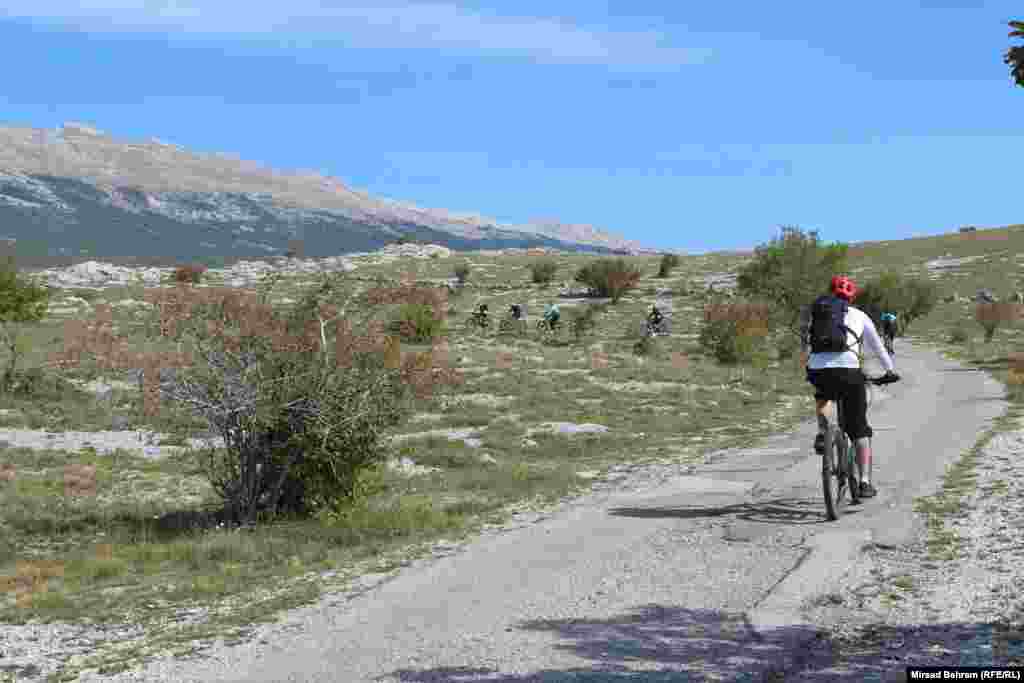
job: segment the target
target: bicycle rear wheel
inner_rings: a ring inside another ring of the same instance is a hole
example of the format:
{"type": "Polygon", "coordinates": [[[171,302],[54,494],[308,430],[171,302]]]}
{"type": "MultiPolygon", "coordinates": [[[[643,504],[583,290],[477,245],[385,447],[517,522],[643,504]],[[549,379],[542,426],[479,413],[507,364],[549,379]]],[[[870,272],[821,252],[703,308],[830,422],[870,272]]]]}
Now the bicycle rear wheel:
{"type": "Polygon", "coordinates": [[[835,427],[831,425],[825,436],[824,451],[822,458],[822,484],[827,516],[830,521],[837,521],[841,515],[841,503],[844,487],[839,458],[842,452],[840,438],[835,427]]]}
{"type": "Polygon", "coordinates": [[[857,461],[856,456],[855,446],[851,441],[847,441],[846,451],[847,453],[847,478],[850,494],[851,504],[859,504],[861,500],[860,492],[861,468],[857,461]]]}

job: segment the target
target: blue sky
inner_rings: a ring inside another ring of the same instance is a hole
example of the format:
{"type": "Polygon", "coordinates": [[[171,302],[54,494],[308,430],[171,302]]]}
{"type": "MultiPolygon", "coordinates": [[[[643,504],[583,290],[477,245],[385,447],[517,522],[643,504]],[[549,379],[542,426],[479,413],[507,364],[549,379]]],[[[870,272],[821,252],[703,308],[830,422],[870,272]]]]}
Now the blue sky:
{"type": "Polygon", "coordinates": [[[866,0],[847,12],[835,3],[588,1],[489,3],[293,0],[283,3],[224,0],[3,0],[0,10],[0,63],[5,64],[0,87],[0,124],[55,128],[65,121],[83,121],[120,138],[159,138],[198,151],[223,151],[281,169],[312,169],[378,195],[520,223],[541,217],[596,225],[653,247],[697,251],[751,247],[768,239],[784,224],[819,230],[826,240],[892,239],[943,232],[965,224],[993,226],[1022,222],[1018,161],[1024,156],[1024,88],[1013,87],[1001,54],[1011,44],[1006,21],[1024,18],[1021,2],[866,0]]]}

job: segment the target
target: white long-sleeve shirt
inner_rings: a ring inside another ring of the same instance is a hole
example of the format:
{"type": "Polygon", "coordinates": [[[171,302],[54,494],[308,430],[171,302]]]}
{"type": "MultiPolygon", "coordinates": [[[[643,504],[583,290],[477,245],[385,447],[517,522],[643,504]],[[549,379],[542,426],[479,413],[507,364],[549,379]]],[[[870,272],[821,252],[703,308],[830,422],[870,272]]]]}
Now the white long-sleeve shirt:
{"type": "Polygon", "coordinates": [[[846,333],[849,350],[841,352],[810,353],[807,366],[809,369],[846,368],[858,369],[862,367],[863,345],[867,346],[878,358],[886,371],[894,371],[894,364],[886,350],[870,317],[858,308],[849,305],[845,318],[845,325],[851,332],[846,333]],[[854,334],[862,340],[859,344],[854,334]]]}

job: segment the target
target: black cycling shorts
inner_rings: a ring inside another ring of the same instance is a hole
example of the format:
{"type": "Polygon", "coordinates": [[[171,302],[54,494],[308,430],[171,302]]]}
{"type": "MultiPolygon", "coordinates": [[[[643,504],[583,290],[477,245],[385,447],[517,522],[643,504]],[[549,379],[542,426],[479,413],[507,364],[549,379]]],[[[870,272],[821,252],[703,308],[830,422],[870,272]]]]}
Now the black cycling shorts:
{"type": "Polygon", "coordinates": [[[854,440],[873,436],[873,431],[867,421],[867,400],[866,379],[861,369],[839,368],[811,369],[807,368],[807,379],[815,388],[815,399],[821,400],[837,401],[841,403],[846,433],[854,440]]]}

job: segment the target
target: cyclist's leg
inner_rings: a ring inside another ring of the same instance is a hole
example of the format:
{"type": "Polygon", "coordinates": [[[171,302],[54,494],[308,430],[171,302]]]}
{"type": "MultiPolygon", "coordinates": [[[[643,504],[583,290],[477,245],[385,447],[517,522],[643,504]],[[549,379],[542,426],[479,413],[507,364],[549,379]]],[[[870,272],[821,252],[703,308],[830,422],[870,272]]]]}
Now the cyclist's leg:
{"type": "Polygon", "coordinates": [[[875,495],[875,490],[871,482],[872,466],[872,456],[871,439],[873,432],[867,420],[867,391],[865,378],[861,371],[852,371],[847,375],[848,381],[846,385],[843,397],[843,410],[846,421],[845,430],[855,445],[857,461],[861,471],[861,496],[866,497],[871,497],[875,495]]]}
{"type": "Polygon", "coordinates": [[[831,384],[828,380],[829,376],[827,371],[807,369],[807,380],[815,387],[816,415],[818,426],[818,432],[815,437],[814,444],[814,451],[820,454],[824,452],[824,440],[831,412],[831,400],[835,398],[831,384]]]}

